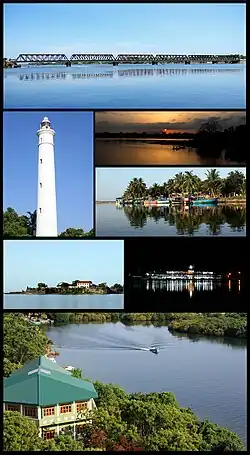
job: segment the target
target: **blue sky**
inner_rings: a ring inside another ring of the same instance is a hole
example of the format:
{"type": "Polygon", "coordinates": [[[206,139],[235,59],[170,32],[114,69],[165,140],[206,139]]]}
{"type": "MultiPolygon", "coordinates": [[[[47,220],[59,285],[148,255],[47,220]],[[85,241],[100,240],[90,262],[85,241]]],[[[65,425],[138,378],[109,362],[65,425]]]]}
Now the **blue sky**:
{"type": "Polygon", "coordinates": [[[15,58],[21,53],[65,53],[69,58],[72,53],[172,53],[176,54],[209,53],[245,53],[246,29],[245,5],[241,4],[117,4],[48,4],[4,4],[4,57],[15,58]]]}
{"type": "MultiPolygon", "coordinates": [[[[179,168],[145,168],[96,168],[96,201],[114,200],[118,197],[122,196],[129,182],[134,178],[143,178],[147,186],[150,186],[155,183],[162,184],[171,178],[177,173],[193,170],[193,173],[202,179],[206,179],[205,173],[210,168],[206,167],[186,168],[183,167],[179,168]]],[[[221,168],[212,168],[218,170],[222,178],[226,177],[229,172],[233,170],[241,170],[246,176],[246,168],[225,168],[219,167],[221,168]]]]}
{"type": "Polygon", "coordinates": [[[61,232],[71,227],[78,228],[88,231],[93,228],[93,112],[42,112],[4,112],[3,168],[4,209],[12,206],[20,215],[36,210],[37,198],[38,139],[36,133],[44,116],[48,116],[55,131],[55,155],[58,223],[58,231],[61,232]]]}
{"type": "Polygon", "coordinates": [[[124,276],[124,252],[123,241],[117,240],[34,240],[27,241],[23,240],[9,240],[4,242],[4,292],[16,291],[26,289],[26,286],[36,286],[38,282],[44,282],[50,286],[57,285],[60,281],[70,282],[74,280],[89,280],[97,284],[102,282],[106,282],[110,285],[117,283],[123,284],[124,276]]]}

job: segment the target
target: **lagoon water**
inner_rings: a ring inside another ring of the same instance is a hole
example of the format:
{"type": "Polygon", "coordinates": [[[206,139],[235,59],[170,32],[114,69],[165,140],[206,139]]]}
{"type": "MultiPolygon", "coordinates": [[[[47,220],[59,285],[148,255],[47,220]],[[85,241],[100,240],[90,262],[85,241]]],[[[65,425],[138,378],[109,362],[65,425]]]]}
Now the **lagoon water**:
{"type": "Polygon", "coordinates": [[[224,159],[206,159],[202,158],[196,153],[196,149],[190,147],[185,149],[173,150],[173,144],[168,144],[168,140],[158,139],[105,139],[95,138],[95,162],[96,166],[101,165],[157,165],[219,165],[245,164],[243,163],[234,163],[224,159]]]}
{"type": "Polygon", "coordinates": [[[14,309],[19,311],[27,309],[59,309],[76,310],[101,309],[109,310],[124,309],[124,295],[122,294],[114,295],[116,294],[104,295],[32,295],[10,294],[4,294],[4,309],[14,309]]]}
{"type": "Polygon", "coordinates": [[[118,384],[128,392],[157,392],[170,391],[174,393],[180,405],[186,407],[190,407],[202,419],[207,418],[236,432],[246,442],[246,341],[235,339],[209,338],[194,336],[190,337],[180,334],[171,335],[167,327],[157,327],[150,325],[125,326],[119,322],[100,324],[73,324],[65,326],[48,328],[47,333],[50,339],[54,341],[55,346],[60,355],[57,360],[60,365],[70,365],[82,369],[84,377],[105,382],[118,384]],[[160,347],[160,355],[155,355],[144,349],[154,344],[160,347]]]}
{"type": "Polygon", "coordinates": [[[164,207],[118,207],[113,203],[96,204],[96,236],[103,236],[171,236],[246,236],[246,206],[239,206],[194,207],[189,210],[176,208],[164,207]]]}
{"type": "Polygon", "coordinates": [[[74,65],[68,68],[64,66],[24,66],[20,68],[4,69],[4,108],[104,108],[154,109],[161,108],[194,108],[202,109],[222,108],[229,109],[246,107],[246,64],[224,64],[214,65],[210,64],[182,65],[160,65],[156,68],[151,65],[121,65],[117,67],[110,65],[74,65]]]}

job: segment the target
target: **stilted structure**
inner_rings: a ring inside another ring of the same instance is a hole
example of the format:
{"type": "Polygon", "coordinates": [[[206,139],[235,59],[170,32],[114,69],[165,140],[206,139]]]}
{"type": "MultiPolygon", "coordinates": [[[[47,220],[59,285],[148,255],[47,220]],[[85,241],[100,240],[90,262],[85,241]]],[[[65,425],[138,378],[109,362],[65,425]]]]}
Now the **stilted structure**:
{"type": "Polygon", "coordinates": [[[56,192],[55,173],[54,146],[54,137],[55,133],[48,118],[46,116],[40,124],[40,128],[37,133],[39,139],[38,148],[38,185],[37,208],[36,237],[57,237],[58,233],[57,228],[56,192]]]}

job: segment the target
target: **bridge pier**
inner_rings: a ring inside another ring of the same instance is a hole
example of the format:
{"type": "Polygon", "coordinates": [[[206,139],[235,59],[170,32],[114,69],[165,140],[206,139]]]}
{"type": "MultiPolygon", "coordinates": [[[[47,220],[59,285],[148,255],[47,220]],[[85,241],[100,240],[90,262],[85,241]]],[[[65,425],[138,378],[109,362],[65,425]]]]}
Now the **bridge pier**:
{"type": "Polygon", "coordinates": [[[117,62],[113,62],[113,66],[118,66],[119,63],[117,62]]]}
{"type": "Polygon", "coordinates": [[[68,61],[65,63],[66,67],[71,67],[71,63],[72,62],[68,61]]]}

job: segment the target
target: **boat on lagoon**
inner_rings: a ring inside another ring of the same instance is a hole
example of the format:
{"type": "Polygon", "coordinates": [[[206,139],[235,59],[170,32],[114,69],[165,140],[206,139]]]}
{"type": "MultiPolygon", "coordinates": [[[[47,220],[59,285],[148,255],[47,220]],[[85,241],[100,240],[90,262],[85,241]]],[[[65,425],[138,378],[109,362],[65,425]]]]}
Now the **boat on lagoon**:
{"type": "Polygon", "coordinates": [[[163,197],[155,199],[146,199],[140,198],[130,199],[116,198],[116,205],[121,207],[122,206],[163,206],[182,205],[191,207],[192,206],[205,206],[203,205],[212,206],[216,206],[219,202],[219,198],[214,197],[214,198],[209,197],[205,196],[196,196],[198,197],[191,196],[187,197],[177,196],[170,197],[166,198],[163,197]]]}

